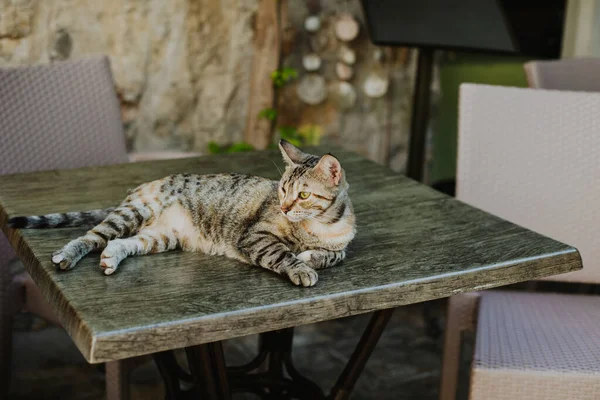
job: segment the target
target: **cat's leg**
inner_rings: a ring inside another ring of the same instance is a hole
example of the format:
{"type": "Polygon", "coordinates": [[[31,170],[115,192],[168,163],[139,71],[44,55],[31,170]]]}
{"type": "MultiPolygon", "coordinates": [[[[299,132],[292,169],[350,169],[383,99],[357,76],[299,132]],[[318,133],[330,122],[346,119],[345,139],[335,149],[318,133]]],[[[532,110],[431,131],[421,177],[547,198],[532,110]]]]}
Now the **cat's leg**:
{"type": "Polygon", "coordinates": [[[318,275],[316,271],[305,263],[298,259],[294,253],[272,233],[264,232],[264,234],[258,233],[249,235],[240,242],[238,248],[253,264],[275,272],[279,274],[288,276],[292,283],[306,287],[313,286],[317,283],[318,275]]]}
{"type": "Polygon", "coordinates": [[[134,201],[123,203],[106,217],[103,222],[93,228],[84,235],[71,241],[60,250],[52,254],[52,262],[61,269],[65,270],[73,268],[79,260],[93,250],[105,247],[108,241],[115,238],[126,237],[134,233],[148,220],[155,214],[156,204],[135,200],[134,201]]]}
{"type": "Polygon", "coordinates": [[[158,253],[176,249],[179,243],[176,231],[165,229],[161,230],[151,229],[144,229],[137,234],[128,238],[110,240],[101,255],[100,266],[107,276],[115,272],[120,262],[128,256],[137,255],[143,255],[153,253],[158,253]]]}
{"type": "Polygon", "coordinates": [[[321,249],[316,250],[309,250],[302,252],[297,255],[297,258],[304,262],[308,265],[315,269],[322,269],[331,267],[335,265],[344,260],[346,256],[346,250],[337,251],[333,251],[321,249]]]}

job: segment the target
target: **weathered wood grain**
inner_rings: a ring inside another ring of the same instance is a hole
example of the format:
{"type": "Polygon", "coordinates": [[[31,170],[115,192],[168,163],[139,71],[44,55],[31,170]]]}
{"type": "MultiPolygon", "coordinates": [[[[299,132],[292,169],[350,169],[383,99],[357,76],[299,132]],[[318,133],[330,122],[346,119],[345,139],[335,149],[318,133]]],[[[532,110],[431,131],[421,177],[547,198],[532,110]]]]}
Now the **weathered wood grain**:
{"type": "Polygon", "coordinates": [[[358,222],[358,235],[350,247],[347,260],[337,267],[321,271],[319,282],[314,288],[297,288],[275,274],[221,257],[178,252],[128,258],[114,276],[104,276],[98,266],[98,253],[85,257],[73,271],[58,272],[50,261],[50,254],[69,240],[83,233],[82,229],[33,230],[13,231],[5,225],[8,216],[90,209],[114,205],[122,199],[127,189],[141,183],[173,173],[241,172],[277,178],[278,173],[271,160],[281,166],[279,153],[270,151],[47,172],[0,177],[0,223],[46,298],[52,303],[70,335],[89,362],[102,362],[346,316],[449,296],[460,292],[484,289],[581,269],[579,253],[573,248],[510,223],[448,197],[351,153],[339,149],[321,148],[316,153],[334,152],[346,169],[358,222]]]}

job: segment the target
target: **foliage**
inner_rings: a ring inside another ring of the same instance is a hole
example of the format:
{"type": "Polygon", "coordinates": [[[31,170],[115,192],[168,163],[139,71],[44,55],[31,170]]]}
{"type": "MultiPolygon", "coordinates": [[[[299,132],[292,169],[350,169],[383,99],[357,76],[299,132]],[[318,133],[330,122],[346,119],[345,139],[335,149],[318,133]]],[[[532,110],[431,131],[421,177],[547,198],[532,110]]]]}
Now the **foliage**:
{"type": "Polygon", "coordinates": [[[320,125],[312,124],[306,124],[298,127],[298,132],[302,140],[303,144],[308,146],[317,145],[320,143],[320,139],[323,134],[323,129],[320,125]]]}
{"type": "Polygon", "coordinates": [[[323,130],[321,126],[313,124],[307,124],[297,128],[284,126],[280,127],[278,131],[281,138],[286,140],[296,146],[303,146],[318,145],[323,132],[323,130]]]}
{"type": "Polygon", "coordinates": [[[254,150],[253,146],[247,143],[243,142],[234,143],[227,145],[221,146],[215,142],[208,142],[208,150],[210,154],[217,154],[232,153],[250,151],[254,150]]]}
{"type": "Polygon", "coordinates": [[[275,121],[277,117],[278,114],[276,110],[272,108],[265,108],[258,113],[258,118],[264,118],[270,121],[275,121]]]}
{"type": "Polygon", "coordinates": [[[238,142],[240,143],[234,143],[230,146],[228,148],[226,152],[230,153],[237,152],[251,151],[255,149],[253,146],[247,143],[243,142],[238,142]]]}
{"type": "Polygon", "coordinates": [[[220,146],[215,142],[212,141],[208,143],[208,150],[210,154],[219,154],[223,152],[220,146]]]}
{"type": "Polygon", "coordinates": [[[280,126],[278,130],[279,133],[281,138],[284,139],[292,144],[296,146],[301,146],[302,144],[302,139],[297,128],[293,127],[280,126]]]}
{"type": "Polygon", "coordinates": [[[292,79],[297,78],[297,70],[293,68],[286,67],[280,70],[276,70],[271,73],[271,78],[275,87],[279,88],[283,87],[286,83],[292,79]]]}

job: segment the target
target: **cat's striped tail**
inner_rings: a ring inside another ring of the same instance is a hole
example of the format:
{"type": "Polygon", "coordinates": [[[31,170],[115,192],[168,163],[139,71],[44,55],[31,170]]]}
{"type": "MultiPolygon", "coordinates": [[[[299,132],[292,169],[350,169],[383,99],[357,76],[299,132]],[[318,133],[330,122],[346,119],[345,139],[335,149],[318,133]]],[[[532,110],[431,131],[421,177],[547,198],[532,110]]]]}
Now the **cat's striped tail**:
{"type": "Polygon", "coordinates": [[[53,228],[58,228],[75,227],[87,225],[96,225],[103,221],[115,208],[107,208],[105,209],[100,209],[78,212],[59,213],[36,216],[18,216],[9,219],[8,226],[14,228],[36,229],[53,228]]]}

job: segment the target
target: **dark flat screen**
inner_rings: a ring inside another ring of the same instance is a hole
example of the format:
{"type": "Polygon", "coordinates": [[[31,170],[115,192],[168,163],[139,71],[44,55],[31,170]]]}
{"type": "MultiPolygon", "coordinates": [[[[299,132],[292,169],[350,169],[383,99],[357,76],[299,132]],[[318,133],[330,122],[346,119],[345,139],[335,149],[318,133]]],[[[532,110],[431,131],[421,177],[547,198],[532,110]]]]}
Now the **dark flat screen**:
{"type": "Polygon", "coordinates": [[[362,0],[363,7],[371,39],[375,44],[386,45],[428,47],[501,53],[508,53],[549,58],[556,58],[560,56],[565,8],[565,0],[548,0],[544,1],[520,0],[362,0]]]}

